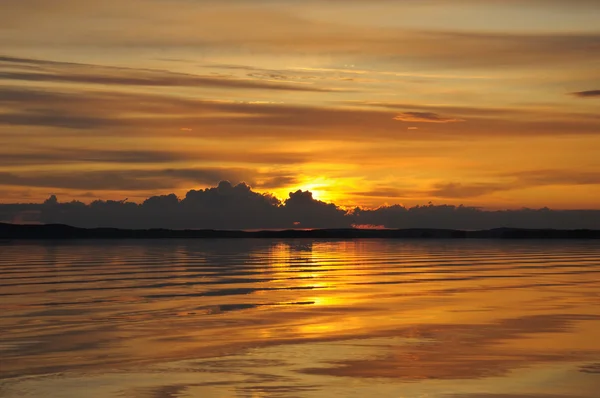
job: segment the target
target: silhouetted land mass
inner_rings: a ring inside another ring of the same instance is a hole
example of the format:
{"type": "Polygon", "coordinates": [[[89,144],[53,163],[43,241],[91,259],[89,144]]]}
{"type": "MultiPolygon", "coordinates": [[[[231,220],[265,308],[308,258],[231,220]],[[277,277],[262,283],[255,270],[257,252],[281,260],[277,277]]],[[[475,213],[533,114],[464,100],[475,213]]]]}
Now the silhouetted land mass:
{"type": "Polygon", "coordinates": [[[261,238],[282,239],[299,238],[322,239],[365,239],[369,238],[392,239],[600,239],[600,230],[588,230],[524,229],[502,228],[472,231],[441,229],[330,229],[294,230],[272,230],[252,231],[230,230],[180,230],[158,229],[132,229],[98,228],[88,229],[59,224],[37,225],[24,225],[0,223],[0,239],[18,240],[37,239],[51,239],[55,240],[74,239],[150,239],[191,238],[209,239],[222,238],[234,239],[247,238],[261,238]]]}

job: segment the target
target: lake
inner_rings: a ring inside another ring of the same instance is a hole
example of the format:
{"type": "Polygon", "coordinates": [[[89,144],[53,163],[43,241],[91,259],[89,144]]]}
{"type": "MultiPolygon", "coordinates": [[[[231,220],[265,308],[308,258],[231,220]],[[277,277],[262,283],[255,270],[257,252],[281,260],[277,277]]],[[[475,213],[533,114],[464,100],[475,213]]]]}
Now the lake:
{"type": "Polygon", "coordinates": [[[566,398],[600,398],[600,246],[595,241],[387,240],[326,241],[258,240],[167,240],[0,243],[0,397],[27,397],[226,398],[249,397],[566,398]]]}

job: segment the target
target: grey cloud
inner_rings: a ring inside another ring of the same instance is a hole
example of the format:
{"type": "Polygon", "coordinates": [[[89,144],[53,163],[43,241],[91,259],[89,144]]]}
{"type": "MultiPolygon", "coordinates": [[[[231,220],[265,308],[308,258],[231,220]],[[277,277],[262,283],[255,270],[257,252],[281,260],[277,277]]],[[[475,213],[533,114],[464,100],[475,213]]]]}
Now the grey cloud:
{"type": "Polygon", "coordinates": [[[436,184],[429,194],[435,197],[448,198],[467,198],[480,196],[498,191],[509,189],[508,186],[492,184],[476,184],[447,183],[443,184],[436,184]]]}
{"type": "Polygon", "coordinates": [[[253,183],[252,185],[257,188],[264,189],[271,189],[278,188],[282,186],[287,186],[299,183],[298,182],[298,178],[294,175],[290,174],[284,174],[277,176],[270,177],[262,181],[253,183]]]}
{"type": "Polygon", "coordinates": [[[60,114],[53,110],[48,109],[46,110],[31,110],[27,112],[6,113],[0,114],[0,124],[19,126],[48,126],[71,129],[81,129],[85,130],[122,125],[124,122],[113,119],[90,116],[80,116],[73,114],[60,114]]]}
{"type": "Polygon", "coordinates": [[[531,110],[520,108],[488,108],[472,106],[473,107],[441,105],[418,104],[387,102],[355,101],[342,102],[342,104],[365,106],[403,111],[407,110],[426,113],[446,113],[457,114],[463,116],[473,116],[477,117],[488,116],[504,116],[524,114],[532,114],[531,110]]]}
{"type": "Polygon", "coordinates": [[[570,94],[572,95],[581,98],[595,98],[600,97],[600,90],[588,90],[590,91],[586,91],[574,92],[570,94]]]}
{"type": "MultiPolygon", "coordinates": [[[[0,116],[0,123],[13,125],[48,126],[76,129],[96,129],[110,126],[131,127],[143,127],[148,131],[167,128],[178,129],[184,127],[205,132],[208,127],[214,128],[221,126],[246,128],[253,127],[349,127],[360,128],[364,126],[394,129],[395,125],[390,113],[378,111],[356,111],[348,109],[322,108],[317,107],[241,102],[221,102],[143,95],[133,95],[114,93],[82,93],[78,95],[63,93],[53,94],[28,90],[22,92],[12,89],[0,90],[0,103],[4,103],[13,108],[13,112],[7,112],[0,116]],[[126,114],[133,111],[146,113],[147,117],[130,118],[126,114]],[[210,119],[198,115],[210,114],[210,119]],[[234,118],[231,114],[240,114],[234,118]]],[[[256,134],[281,134],[277,131],[255,131],[256,134]]]]}
{"type": "Polygon", "coordinates": [[[6,56],[0,56],[0,62],[9,63],[19,64],[44,65],[62,65],[77,66],[81,66],[85,64],[83,64],[68,62],[60,62],[49,60],[33,59],[16,57],[6,56]]]}
{"type": "Polygon", "coordinates": [[[399,205],[391,206],[384,206],[374,210],[364,209],[358,209],[352,212],[352,220],[354,225],[383,225],[388,228],[437,228],[460,229],[481,229],[505,227],[520,228],[541,228],[574,229],[582,228],[595,229],[600,228],[600,210],[554,210],[546,208],[538,209],[529,209],[489,211],[474,207],[446,205],[436,205],[430,204],[425,206],[405,207],[399,205]]]}
{"type": "Polygon", "coordinates": [[[165,163],[183,160],[189,160],[195,158],[190,154],[183,154],[174,152],[142,150],[110,150],[75,148],[41,148],[37,151],[23,152],[10,152],[6,153],[0,152],[0,165],[7,166],[50,164],[77,163],[87,162],[108,163],[165,163]]]}
{"type": "MultiPolygon", "coordinates": [[[[369,209],[358,208],[347,212],[332,204],[328,204],[314,199],[309,191],[291,191],[287,200],[281,201],[271,195],[257,193],[244,183],[234,185],[223,180],[216,187],[189,191],[182,200],[172,194],[151,197],[141,204],[110,201],[95,201],[88,205],[80,202],[62,203],[53,200],[45,204],[13,205],[0,205],[0,213],[3,219],[22,219],[23,212],[27,211],[30,218],[37,215],[37,221],[48,223],[62,223],[84,227],[105,226],[109,227],[142,228],[159,227],[180,229],[191,228],[241,229],[278,228],[326,228],[349,227],[353,225],[382,225],[389,228],[433,228],[478,229],[505,227],[536,228],[600,228],[600,210],[567,210],[531,209],[488,211],[473,207],[429,204],[425,206],[406,207],[398,205],[369,209]]],[[[144,178],[150,178],[148,173],[136,171],[135,175],[127,174],[115,183],[110,183],[105,180],[118,178],[117,174],[109,174],[102,178],[87,174],[76,180],[71,177],[61,184],[81,188],[85,186],[118,187],[125,183],[130,190],[146,187],[144,178]],[[84,178],[93,180],[91,184],[84,184],[84,178]]],[[[161,178],[189,178],[209,180],[220,176],[223,170],[174,170],[155,173],[161,178]]],[[[0,183],[14,182],[15,176],[9,176],[0,173],[0,183]]],[[[263,178],[286,178],[286,173],[280,172],[263,178]]],[[[28,179],[28,183],[39,181],[28,179]]],[[[153,182],[152,190],[158,186],[153,182]]]]}
{"type": "Polygon", "coordinates": [[[251,152],[230,149],[214,150],[195,149],[188,152],[177,151],[143,150],[124,150],[90,149],[74,147],[70,148],[59,148],[39,147],[33,148],[26,152],[21,149],[10,151],[6,149],[0,152],[0,166],[49,165],[80,163],[108,163],[125,164],[148,163],[152,164],[188,161],[221,162],[219,163],[236,162],[277,165],[301,164],[309,161],[311,157],[307,154],[281,151],[277,152],[256,150],[251,152]]]}
{"type": "Polygon", "coordinates": [[[600,172],[594,172],[571,170],[564,170],[532,170],[506,174],[504,176],[516,178],[518,183],[524,185],[587,185],[600,184],[600,172]]]}
{"type": "Polygon", "coordinates": [[[170,87],[174,86],[187,87],[211,87],[245,89],[280,90],[315,92],[326,92],[331,90],[312,86],[305,84],[290,84],[266,82],[255,79],[238,79],[227,77],[206,76],[178,73],[160,70],[121,68],[123,67],[112,67],[31,59],[17,58],[5,56],[0,58],[0,63],[27,64],[42,66],[52,66],[52,69],[40,72],[24,72],[4,71],[0,72],[0,79],[39,82],[80,83],[108,85],[159,86],[170,87]]]}
{"type": "Polygon", "coordinates": [[[309,86],[274,83],[267,83],[250,80],[243,80],[228,78],[200,76],[178,76],[171,74],[168,76],[149,76],[145,78],[130,76],[108,76],[87,74],[69,75],[42,73],[4,72],[0,72],[0,79],[11,80],[39,81],[69,83],[89,83],[107,85],[165,86],[198,87],[204,86],[213,87],[245,89],[282,90],[296,91],[321,92],[332,91],[309,86]]]}
{"type": "MultiPolygon", "coordinates": [[[[214,184],[226,179],[236,182],[247,181],[255,187],[265,189],[275,188],[297,182],[295,175],[285,170],[261,171],[247,168],[223,167],[205,167],[203,168],[179,168],[108,170],[94,171],[50,171],[0,172],[0,185],[5,185],[29,187],[42,187],[62,189],[75,189],[85,191],[119,190],[128,191],[154,191],[162,189],[174,189],[182,186],[205,185],[214,184]]],[[[132,163],[137,163],[138,157],[145,161],[147,156],[154,157],[157,153],[119,153],[113,154],[109,152],[109,156],[115,155],[120,157],[130,155],[132,163]]],[[[158,156],[164,157],[167,162],[171,154],[158,152],[158,156]]]]}
{"type": "Polygon", "coordinates": [[[381,187],[368,191],[357,191],[351,192],[353,195],[365,197],[388,198],[402,198],[410,195],[412,193],[408,190],[403,190],[395,188],[387,187],[381,187]]]}
{"type": "Polygon", "coordinates": [[[596,185],[600,184],[600,173],[596,172],[591,172],[571,170],[529,170],[525,171],[500,174],[493,176],[499,181],[491,183],[472,183],[466,184],[454,182],[442,183],[435,184],[432,190],[428,191],[427,194],[438,198],[472,198],[496,192],[552,185],[563,185],[567,186],[582,185],[596,185]]]}
{"type": "Polygon", "coordinates": [[[129,191],[167,189],[177,188],[183,184],[189,185],[198,184],[213,184],[227,177],[232,177],[240,181],[248,178],[254,174],[253,170],[225,168],[192,168],[194,169],[122,170],[52,172],[0,172],[0,185],[58,188],[85,190],[124,190],[129,191]]]}
{"type": "Polygon", "coordinates": [[[292,193],[286,201],[282,202],[270,195],[257,193],[244,183],[234,185],[227,181],[221,181],[216,187],[189,191],[182,200],[172,194],[152,197],[140,204],[109,201],[95,201],[88,205],[79,202],[63,204],[51,201],[40,207],[41,220],[45,222],[60,222],[81,226],[99,225],[138,228],[158,227],[179,228],[247,229],[260,228],[287,228],[298,223],[305,227],[345,226],[344,212],[336,207],[313,199],[311,193],[299,191],[292,193]]]}
{"type": "Polygon", "coordinates": [[[464,120],[455,118],[444,117],[438,114],[431,112],[406,112],[396,116],[394,119],[400,121],[418,123],[449,123],[464,122],[464,120]]]}
{"type": "Polygon", "coordinates": [[[564,112],[559,108],[554,110],[550,113],[547,109],[537,109],[533,106],[511,107],[499,107],[493,108],[489,107],[438,105],[385,102],[353,101],[341,102],[341,104],[356,106],[379,108],[401,111],[411,110],[406,113],[443,114],[451,114],[455,117],[466,117],[470,119],[485,118],[490,119],[502,117],[516,119],[523,118],[527,118],[531,120],[540,119],[546,119],[554,117],[589,120],[599,120],[600,116],[596,113],[572,112],[564,112]]]}
{"type": "MultiPolygon", "coordinates": [[[[234,101],[215,101],[155,95],[109,92],[20,90],[8,87],[0,87],[0,102],[6,109],[0,117],[0,124],[24,126],[45,126],[76,130],[79,134],[88,130],[96,133],[102,129],[102,135],[129,133],[149,135],[162,133],[166,130],[174,134],[210,137],[259,136],[297,139],[300,130],[303,137],[322,138],[324,130],[330,139],[341,138],[358,141],[389,137],[402,137],[413,140],[448,139],[467,136],[484,137],[489,134],[500,135],[553,135],[600,134],[600,118],[596,115],[556,114],[550,110],[529,114],[536,116],[525,119],[510,116],[509,110],[492,117],[477,114],[476,107],[467,120],[454,116],[444,116],[419,104],[412,105],[415,111],[405,112],[400,115],[387,107],[371,109],[358,109],[354,107],[326,107],[234,101]],[[428,127],[415,134],[400,125],[399,120],[415,122],[430,122],[428,127]],[[140,115],[132,118],[132,112],[140,115]]],[[[516,112],[517,117],[524,114],[516,112]]],[[[403,104],[409,109],[409,104],[403,104]]]]}
{"type": "Polygon", "coordinates": [[[9,86],[0,86],[0,103],[5,104],[50,104],[58,100],[67,100],[72,99],[72,97],[63,93],[22,88],[17,88],[9,86]]]}

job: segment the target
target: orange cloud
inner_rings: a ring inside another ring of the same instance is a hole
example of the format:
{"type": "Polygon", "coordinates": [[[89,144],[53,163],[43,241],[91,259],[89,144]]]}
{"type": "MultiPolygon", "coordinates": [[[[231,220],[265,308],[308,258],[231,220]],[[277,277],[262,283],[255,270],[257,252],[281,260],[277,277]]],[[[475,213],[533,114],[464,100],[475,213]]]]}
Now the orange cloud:
{"type": "MultiPolygon", "coordinates": [[[[452,123],[463,122],[466,120],[460,119],[447,117],[443,117],[435,113],[429,112],[405,112],[394,117],[394,121],[395,120],[406,122],[425,123],[452,123]]],[[[410,129],[417,129],[415,128],[409,128],[410,129]]]]}

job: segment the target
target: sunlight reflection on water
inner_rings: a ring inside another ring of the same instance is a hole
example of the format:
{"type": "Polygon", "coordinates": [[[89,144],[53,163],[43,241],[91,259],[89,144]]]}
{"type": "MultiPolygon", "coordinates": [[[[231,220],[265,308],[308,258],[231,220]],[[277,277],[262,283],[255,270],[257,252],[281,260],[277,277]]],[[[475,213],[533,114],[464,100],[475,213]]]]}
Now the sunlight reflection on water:
{"type": "Polygon", "coordinates": [[[594,242],[398,241],[374,240],[340,241],[199,240],[3,244],[0,248],[0,357],[0,392],[2,397],[130,397],[134,398],[213,397],[304,397],[345,396],[489,398],[598,397],[600,374],[600,250],[594,242]]]}

